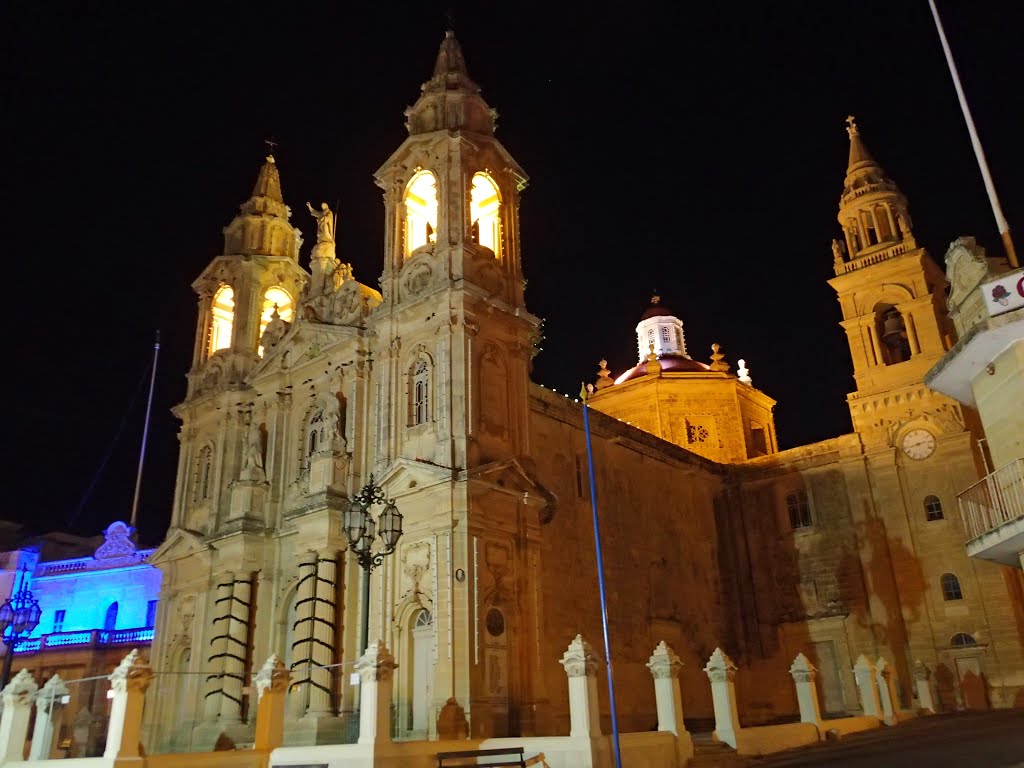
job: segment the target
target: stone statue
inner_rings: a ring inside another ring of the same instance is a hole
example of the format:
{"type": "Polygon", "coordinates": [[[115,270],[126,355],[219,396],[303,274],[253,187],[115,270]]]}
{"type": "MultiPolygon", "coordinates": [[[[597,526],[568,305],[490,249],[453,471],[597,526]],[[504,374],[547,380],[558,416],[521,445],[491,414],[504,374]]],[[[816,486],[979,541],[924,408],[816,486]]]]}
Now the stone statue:
{"type": "Polygon", "coordinates": [[[253,471],[258,470],[263,471],[262,437],[260,426],[255,418],[252,418],[249,425],[246,441],[246,450],[243,465],[243,470],[248,470],[253,471]]]}
{"type": "Polygon", "coordinates": [[[897,212],[897,224],[904,238],[911,236],[911,226],[908,215],[905,211],[901,210],[897,212]]]}
{"type": "Polygon", "coordinates": [[[321,211],[316,211],[308,201],[307,207],[311,214],[317,221],[317,243],[335,243],[335,219],[334,214],[325,201],[321,205],[321,211]]]}
{"type": "Polygon", "coordinates": [[[833,238],[832,243],[832,249],[834,256],[835,263],[842,263],[844,259],[845,246],[839,241],[833,238]]]}
{"type": "Polygon", "coordinates": [[[281,340],[289,328],[289,324],[281,318],[275,303],[273,312],[261,338],[260,343],[266,352],[274,348],[281,340]]]}
{"type": "Polygon", "coordinates": [[[334,290],[338,290],[344,282],[354,279],[351,264],[336,261],[336,266],[331,276],[334,290]]]}

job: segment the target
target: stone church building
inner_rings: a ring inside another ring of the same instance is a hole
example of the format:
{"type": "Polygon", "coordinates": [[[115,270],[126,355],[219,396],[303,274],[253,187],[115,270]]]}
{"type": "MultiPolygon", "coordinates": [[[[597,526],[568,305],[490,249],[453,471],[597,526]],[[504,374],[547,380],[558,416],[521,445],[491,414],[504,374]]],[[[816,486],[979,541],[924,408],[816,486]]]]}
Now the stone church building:
{"type": "MultiPolygon", "coordinates": [[[[192,284],[200,298],[193,360],[180,418],[180,456],[170,530],[149,561],[164,572],[152,663],[159,676],[146,711],[150,750],[207,749],[219,740],[250,741],[255,713],[248,676],[272,652],[293,669],[286,740],[308,745],[354,739],[358,691],[350,676],[361,649],[361,612],[368,609],[370,638],[381,638],[396,657],[394,731],[398,738],[431,738],[443,723],[464,722],[473,736],[568,733],[565,676],[557,660],[577,632],[597,641],[601,632],[581,405],[529,380],[540,322],[525,306],[518,203],[528,177],[494,134],[494,114],[469,76],[457,40],[448,32],[420,98],[406,112],[408,137],[375,173],[384,197],[381,291],[360,283],[335,251],[333,211],[309,208],[317,224],[316,245],[304,256],[273,156],[261,168],[251,196],[224,231],[224,249],[192,284]],[[348,550],[343,513],[371,477],[405,517],[398,548],[371,574],[368,604],[363,605],[363,571],[348,550]]],[[[833,245],[836,290],[855,370],[855,389],[848,397],[855,432],[780,453],[769,398],[715,349],[708,363],[689,355],[681,320],[656,299],[637,325],[638,365],[616,376],[603,365],[590,400],[597,485],[607,546],[605,565],[621,728],[647,731],[656,720],[645,661],[664,639],[680,654],[686,717],[711,718],[710,693],[702,667],[718,645],[737,662],[741,720],[753,724],[797,711],[787,666],[799,650],[816,663],[826,712],[859,710],[851,667],[859,654],[889,659],[905,706],[912,706],[915,666],[933,669],[944,707],[1010,706],[1024,697],[1024,601],[1020,571],[966,558],[954,494],[978,478],[974,417],[956,402],[926,389],[922,378],[955,339],[945,311],[945,275],[914,238],[907,200],[869,153],[851,121],[849,162],[838,214],[842,235],[833,245]]]]}

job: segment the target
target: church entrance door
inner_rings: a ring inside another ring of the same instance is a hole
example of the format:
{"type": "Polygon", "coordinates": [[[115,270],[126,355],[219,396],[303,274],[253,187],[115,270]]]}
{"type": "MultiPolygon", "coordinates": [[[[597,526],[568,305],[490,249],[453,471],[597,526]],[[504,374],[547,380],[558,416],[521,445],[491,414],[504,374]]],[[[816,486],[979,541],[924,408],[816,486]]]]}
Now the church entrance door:
{"type": "Polygon", "coordinates": [[[413,670],[411,699],[412,707],[412,731],[417,735],[427,736],[428,722],[432,690],[433,670],[433,634],[432,615],[428,610],[422,610],[417,616],[412,633],[412,650],[413,670]]]}

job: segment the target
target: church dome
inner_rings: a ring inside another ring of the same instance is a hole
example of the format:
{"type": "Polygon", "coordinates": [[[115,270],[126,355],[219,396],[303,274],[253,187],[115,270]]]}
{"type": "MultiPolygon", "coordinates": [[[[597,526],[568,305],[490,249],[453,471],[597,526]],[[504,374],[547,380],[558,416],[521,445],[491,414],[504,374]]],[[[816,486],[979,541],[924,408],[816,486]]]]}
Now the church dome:
{"type": "Polygon", "coordinates": [[[673,311],[660,302],[660,296],[653,296],[651,303],[641,317],[640,322],[656,317],[674,317],[675,315],[673,311]]]}
{"type": "MultiPolygon", "coordinates": [[[[702,373],[710,370],[709,365],[692,359],[684,355],[671,353],[658,356],[658,361],[662,372],[675,373],[702,373]]],[[[615,379],[615,384],[620,384],[636,378],[641,378],[647,375],[647,363],[645,359],[615,379]]]]}

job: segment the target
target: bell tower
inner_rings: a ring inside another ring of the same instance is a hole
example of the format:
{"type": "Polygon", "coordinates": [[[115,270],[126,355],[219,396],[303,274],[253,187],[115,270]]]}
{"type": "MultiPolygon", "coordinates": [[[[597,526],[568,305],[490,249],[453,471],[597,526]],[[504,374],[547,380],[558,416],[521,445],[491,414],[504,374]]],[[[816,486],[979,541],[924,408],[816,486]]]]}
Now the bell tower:
{"type": "Polygon", "coordinates": [[[377,184],[383,188],[386,213],[385,262],[381,281],[383,302],[373,321],[379,351],[388,357],[381,384],[391,401],[385,411],[388,423],[377,425],[377,462],[383,466],[398,458],[422,460],[448,468],[463,468],[526,453],[529,367],[539,321],[525,309],[518,220],[519,194],[528,181],[523,171],[494,135],[496,117],[468,73],[462,50],[451,30],[442,41],[431,78],[422,85],[420,98],[405,112],[409,136],[376,173],[377,184]]]}
{"type": "Polygon", "coordinates": [[[925,398],[938,397],[923,388],[924,374],[939,360],[951,343],[952,328],[946,314],[944,297],[947,283],[943,271],[916,242],[905,196],[867,149],[853,116],[847,119],[850,144],[848,165],[837,218],[844,234],[832,243],[835,277],[828,281],[837,292],[854,367],[855,391],[848,396],[855,430],[868,442],[890,442],[891,418],[884,417],[879,409],[904,411],[915,403],[916,392],[926,392],[925,398]]]}

